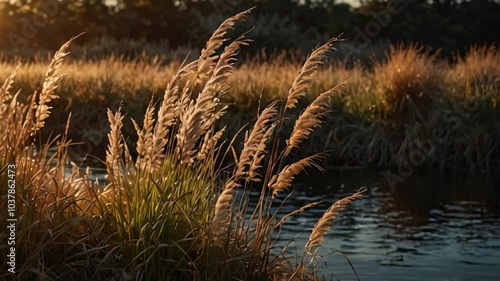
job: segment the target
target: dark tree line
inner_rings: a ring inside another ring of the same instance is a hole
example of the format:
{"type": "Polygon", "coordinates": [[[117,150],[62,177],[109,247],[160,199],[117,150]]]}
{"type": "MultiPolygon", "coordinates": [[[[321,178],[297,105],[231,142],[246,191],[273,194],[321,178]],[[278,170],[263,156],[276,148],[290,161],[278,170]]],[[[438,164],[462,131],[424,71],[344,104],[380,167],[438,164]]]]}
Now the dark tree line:
{"type": "Polygon", "coordinates": [[[308,0],[304,1],[290,0],[254,0],[250,1],[236,0],[200,0],[196,1],[184,0],[74,0],[20,0],[16,1],[0,0],[0,49],[45,48],[54,49],[69,38],[82,32],[87,32],[87,38],[107,37],[115,39],[133,38],[153,42],[167,39],[171,47],[187,45],[195,47],[201,46],[214,28],[227,16],[251,7],[257,7],[246,25],[263,25],[255,32],[260,44],[253,45],[255,50],[262,47],[275,48],[288,48],[299,45],[285,39],[295,38],[295,42],[316,41],[342,33],[353,46],[362,46],[367,38],[372,43],[382,40],[389,40],[393,43],[398,42],[417,42],[439,48],[446,54],[462,49],[471,44],[496,43],[500,33],[500,2],[492,0],[473,0],[467,1],[445,0],[363,0],[360,7],[354,8],[346,4],[338,4],[331,0],[308,0]],[[392,13],[389,7],[398,4],[398,12],[392,13]]]}

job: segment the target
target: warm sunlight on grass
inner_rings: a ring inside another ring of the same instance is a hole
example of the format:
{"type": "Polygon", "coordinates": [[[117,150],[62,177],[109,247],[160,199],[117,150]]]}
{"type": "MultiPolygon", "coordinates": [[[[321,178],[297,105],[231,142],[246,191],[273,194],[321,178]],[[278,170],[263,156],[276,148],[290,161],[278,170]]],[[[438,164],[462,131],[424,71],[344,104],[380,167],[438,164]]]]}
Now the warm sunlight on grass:
{"type": "MultiPolygon", "coordinates": [[[[310,90],[314,75],[337,39],[332,39],[312,52],[293,81],[283,103],[273,102],[260,111],[256,121],[246,130],[242,149],[236,152],[235,135],[225,153],[220,141],[225,129],[219,121],[227,109],[220,99],[229,89],[228,78],[232,76],[237,52],[249,42],[244,36],[229,42],[219,56],[214,52],[224,44],[226,32],[248,15],[248,11],[228,19],[216,30],[197,60],[181,64],[172,74],[160,102],[149,102],[142,120],[133,120],[137,136],[135,158],[123,132],[124,115],[119,107],[117,111],[106,110],[110,128],[105,160],[109,182],[104,188],[89,180],[90,170],[84,171],[72,162],[69,170],[67,165],[69,158],[67,148],[71,143],[66,134],[51,136],[46,144],[40,146],[40,134],[53,110],[52,103],[60,97],[56,93],[63,80],[62,66],[67,58],[70,41],[56,53],[43,80],[41,91],[33,93],[24,103],[14,91],[14,82],[23,69],[17,69],[8,77],[0,90],[2,130],[9,133],[2,135],[0,141],[5,144],[0,150],[1,192],[7,194],[7,167],[13,163],[17,165],[16,191],[19,232],[17,236],[17,267],[15,276],[18,280],[51,279],[55,278],[95,280],[114,278],[145,280],[173,279],[178,280],[277,280],[320,280],[316,270],[317,251],[337,214],[343,210],[353,201],[362,198],[363,189],[333,204],[314,225],[300,260],[276,251],[276,240],[286,219],[314,205],[309,204],[295,212],[283,214],[273,207],[275,195],[287,192],[296,176],[308,167],[318,167],[325,153],[313,154],[298,160],[291,156],[321,123],[329,108],[329,100],[340,86],[335,86],[313,99],[300,115],[290,117],[288,113],[310,90]],[[287,120],[294,120],[293,131],[285,138],[280,136],[287,120]],[[249,208],[251,192],[259,189],[260,197],[253,209],[249,208]],[[225,168],[220,165],[226,156],[234,155],[233,164],[225,168]],[[52,148],[57,148],[53,156],[48,153],[52,148]]],[[[67,129],[74,125],[68,120],[67,129]]]]}

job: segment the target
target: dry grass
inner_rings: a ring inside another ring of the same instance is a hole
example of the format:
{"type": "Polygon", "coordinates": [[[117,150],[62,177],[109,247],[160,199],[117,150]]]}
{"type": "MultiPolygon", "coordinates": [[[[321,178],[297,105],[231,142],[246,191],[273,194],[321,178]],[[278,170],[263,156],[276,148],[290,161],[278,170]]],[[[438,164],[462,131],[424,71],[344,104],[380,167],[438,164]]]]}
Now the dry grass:
{"type": "Polygon", "coordinates": [[[491,93],[497,92],[498,93],[500,85],[500,66],[498,62],[500,59],[500,50],[494,45],[488,46],[485,45],[481,46],[471,46],[467,51],[465,57],[456,57],[456,64],[449,72],[447,77],[452,83],[453,92],[458,95],[474,96],[477,95],[491,95],[491,93]]]}
{"type": "MultiPolygon", "coordinates": [[[[448,93],[440,78],[456,71],[469,84],[482,89],[478,113],[470,118],[462,117],[462,126],[468,133],[460,143],[442,143],[430,161],[463,163],[486,170],[499,143],[493,136],[484,133],[492,129],[476,120],[497,120],[496,108],[498,73],[492,62],[485,73],[474,65],[498,57],[496,49],[475,49],[455,67],[443,68],[432,62],[435,57],[416,47],[393,49],[386,63],[377,63],[372,72],[360,68],[346,69],[338,64],[322,66],[337,37],[315,49],[301,67],[298,63],[262,64],[236,67],[237,52],[248,43],[245,34],[233,40],[225,40],[226,32],[249,13],[244,12],[225,21],[209,40],[198,59],[165,66],[136,61],[129,63],[111,59],[89,63],[84,74],[73,70],[76,79],[64,84],[61,79],[67,70],[62,64],[67,58],[68,42],[55,56],[47,72],[40,70],[37,63],[17,67],[11,65],[6,81],[0,89],[0,129],[9,133],[0,135],[1,193],[6,194],[5,165],[16,162],[18,174],[16,190],[19,217],[18,278],[22,280],[43,279],[108,279],[117,278],[147,280],[163,278],[213,280],[318,279],[313,261],[317,258],[315,250],[323,240],[336,215],[361,196],[362,190],[333,204],[313,228],[302,259],[297,263],[283,254],[275,256],[276,237],[286,219],[316,205],[312,203],[286,215],[272,208],[276,195],[290,188],[295,177],[309,167],[319,168],[324,154],[310,153],[308,149],[319,142],[328,148],[336,148],[342,158],[352,148],[359,149],[349,156],[367,165],[373,163],[389,165],[410,151],[413,140],[429,138],[429,134],[440,122],[431,109],[436,106],[448,106],[461,96],[448,93]],[[75,104],[91,100],[96,104],[109,105],[99,93],[117,93],[124,89],[136,97],[147,91],[146,98],[137,101],[142,110],[138,119],[135,112],[123,112],[128,105],[126,99],[113,109],[102,109],[109,123],[108,146],[105,161],[110,182],[103,188],[90,180],[90,172],[69,161],[69,122],[63,135],[51,137],[47,143],[40,141],[50,119],[57,111],[57,93],[68,93],[68,89],[75,89],[74,96],[65,97],[75,104]],[[271,88],[262,94],[265,106],[246,131],[242,141],[232,131],[233,121],[225,126],[228,99],[242,108],[249,105],[240,101],[255,100],[261,86],[271,88]],[[398,127],[394,113],[408,114],[402,107],[409,100],[420,114],[415,118],[402,118],[398,127]],[[20,96],[15,92],[19,79],[30,88],[39,88],[39,94],[20,96]],[[133,146],[125,131],[130,116],[137,141],[133,146]],[[233,164],[223,168],[218,166],[231,151],[234,158],[233,164]],[[331,121],[325,122],[333,105],[341,109],[331,121]],[[349,96],[344,103],[342,95],[334,95],[342,85],[349,96]],[[313,132],[324,126],[328,132],[318,138],[313,132]],[[245,96],[236,95],[247,86],[253,89],[245,96]],[[251,206],[253,191],[259,191],[257,203],[251,206]],[[344,87],[344,77],[352,75],[354,81],[344,87]],[[220,140],[228,137],[233,139],[223,147],[220,140]],[[267,70],[268,78],[254,70],[267,70]],[[433,122],[424,122],[427,114],[433,122]],[[164,74],[172,78],[165,82],[164,74]]],[[[69,62],[70,67],[82,66],[84,62],[69,62]]],[[[449,137],[461,134],[457,128],[449,137]]]]}
{"type": "Polygon", "coordinates": [[[402,115],[397,113],[404,111],[408,112],[409,103],[415,105],[418,110],[422,111],[426,110],[431,104],[433,98],[438,98],[443,88],[444,72],[444,68],[437,65],[436,59],[438,54],[431,54],[430,51],[424,51],[424,48],[416,45],[411,45],[406,48],[401,46],[397,47],[391,47],[390,51],[387,55],[387,62],[376,62],[373,71],[374,78],[373,79],[376,83],[376,91],[380,98],[385,102],[388,112],[395,113],[398,118],[402,115]]]}
{"type": "Polygon", "coordinates": [[[354,201],[362,198],[362,193],[366,191],[364,188],[359,190],[354,194],[350,196],[344,198],[334,203],[322,216],[317,222],[313,228],[308,241],[305,247],[311,254],[312,249],[320,245],[323,240],[325,235],[329,230],[331,228],[332,222],[339,213],[341,212],[354,201]]]}
{"type": "MultiPolygon", "coordinates": [[[[214,91],[218,93],[222,107],[228,106],[222,122],[228,122],[222,139],[235,134],[242,125],[250,121],[260,107],[265,107],[275,100],[285,101],[290,93],[294,96],[303,97],[297,106],[301,108],[329,89],[350,78],[341,95],[330,95],[329,106],[336,108],[335,118],[325,118],[321,128],[316,128],[320,133],[307,140],[308,145],[293,153],[307,155],[322,148],[340,152],[329,158],[332,165],[353,166],[382,166],[397,165],[398,158],[407,153],[399,154],[406,140],[413,138],[425,140],[433,129],[443,125],[435,122],[442,113],[450,111],[456,113],[458,104],[470,103],[471,98],[478,100],[485,117],[470,119],[460,118],[468,124],[458,128],[458,135],[467,135],[468,128],[495,128],[498,121],[497,106],[500,99],[498,87],[500,74],[497,66],[498,49],[494,46],[474,47],[462,58],[451,64],[437,61],[437,56],[417,46],[403,47],[393,47],[385,61],[375,62],[375,68],[371,69],[357,63],[347,66],[346,62],[338,61],[320,66],[310,62],[309,70],[296,59],[288,59],[289,54],[283,53],[271,58],[264,56],[221,70],[227,85],[207,88],[204,97],[208,102],[214,91]],[[307,73],[314,74],[314,80],[300,87],[299,78],[307,79],[307,73]]],[[[105,132],[95,137],[95,130],[104,131],[107,114],[104,105],[114,109],[118,107],[117,101],[123,99],[123,108],[127,116],[135,120],[142,120],[150,100],[163,97],[161,105],[154,105],[161,110],[161,126],[155,127],[155,145],[150,157],[158,165],[157,155],[162,155],[171,122],[181,114],[175,100],[180,91],[187,90],[174,87],[175,80],[184,81],[198,75],[189,88],[199,90],[213,75],[195,74],[200,66],[192,60],[164,63],[159,60],[142,58],[132,61],[126,61],[116,57],[91,61],[68,61],[61,71],[72,74],[63,80],[57,91],[62,98],[51,102],[51,117],[44,121],[48,132],[56,131],[62,134],[64,127],[69,111],[73,112],[74,123],[69,130],[69,138],[92,144],[92,154],[102,155],[105,132]],[[170,81],[164,77],[173,77],[170,81]]],[[[42,87],[45,75],[44,62],[34,62],[20,65],[13,87],[23,89],[18,99],[25,102],[28,98],[26,94],[42,87]]],[[[456,166],[469,169],[471,161],[452,156],[461,163],[452,162],[450,153],[463,144],[456,143],[457,138],[450,138],[447,146],[439,147],[439,159],[433,158],[426,160],[425,167],[445,167],[456,166]]],[[[486,134],[489,141],[482,143],[471,140],[465,147],[475,154],[496,149],[487,143],[498,143],[489,129],[486,134]]],[[[136,142],[135,128],[128,118],[124,118],[123,131],[129,134],[128,145],[136,142]]],[[[482,165],[474,165],[474,170],[481,172],[495,160],[495,151],[480,159],[482,165]]],[[[17,65],[3,60],[0,64],[0,76],[7,78],[17,65]]],[[[300,109],[287,109],[290,119],[296,119],[300,109]]],[[[193,113],[183,113],[183,118],[191,117],[191,122],[197,123],[193,113]]],[[[314,51],[319,63],[321,55],[321,48],[314,51]]],[[[192,149],[186,146],[186,155],[192,156],[192,149]]],[[[215,121],[218,114],[203,126],[215,121]]],[[[190,132],[198,134],[204,130],[200,127],[197,132],[190,132]]],[[[254,161],[254,172],[259,163],[254,161]]],[[[285,126],[283,130],[290,130],[294,128],[285,126]]],[[[217,66],[212,62],[211,71],[217,66]]],[[[278,125],[273,131],[280,131],[278,125]]],[[[203,62],[206,67],[211,63],[203,62]]]]}
{"type": "Polygon", "coordinates": [[[330,101],[331,97],[334,93],[338,92],[339,88],[344,85],[344,82],[327,91],[319,95],[299,116],[294,125],[293,130],[290,137],[287,141],[287,147],[285,151],[285,156],[289,154],[292,149],[298,147],[304,140],[308,138],[315,128],[319,127],[323,121],[322,118],[324,118],[328,115],[329,111],[330,101]]]}
{"type": "Polygon", "coordinates": [[[312,51],[301,69],[296,77],[288,94],[286,103],[285,107],[289,109],[294,108],[300,99],[310,92],[312,82],[316,74],[323,63],[327,58],[327,53],[331,51],[333,47],[333,43],[339,41],[339,38],[331,38],[328,42],[312,51]]]}
{"type": "MultiPolygon", "coordinates": [[[[103,188],[89,180],[90,170],[82,171],[75,163],[68,172],[68,121],[65,134],[50,139],[48,143],[40,146],[41,132],[52,112],[52,105],[58,97],[56,91],[64,75],[63,62],[68,55],[69,41],[56,53],[43,82],[40,93],[29,96],[26,103],[17,100],[18,95],[11,95],[18,68],[9,76],[0,90],[2,120],[1,129],[10,133],[1,136],[7,145],[1,149],[2,184],[6,179],[4,166],[16,162],[18,175],[16,190],[20,231],[18,235],[18,279],[108,279],[112,278],[146,280],[173,278],[177,280],[254,280],[294,278],[293,273],[300,269],[302,279],[317,279],[316,272],[297,264],[293,266],[284,255],[274,256],[275,240],[285,219],[317,204],[309,204],[289,214],[282,215],[271,209],[274,196],[290,187],[295,176],[308,167],[318,167],[322,154],[314,154],[288,165],[288,153],[276,151],[286,143],[281,131],[288,117],[285,110],[296,106],[309,90],[313,77],[336,38],[314,51],[305,63],[282,106],[277,100],[266,107],[246,134],[242,150],[236,154],[233,173],[224,181],[222,175],[226,170],[217,167],[222,147],[218,140],[223,137],[224,129],[218,129],[226,108],[220,100],[227,92],[239,49],[248,44],[245,34],[227,43],[225,33],[251,11],[246,11],[226,20],[209,40],[199,59],[181,64],[168,83],[161,102],[155,103],[154,98],[146,105],[142,122],[131,119],[137,135],[137,158],[133,160],[124,130],[126,114],[122,112],[124,104],[120,103],[116,111],[106,109],[109,124],[108,143],[105,160],[109,183],[103,188]],[[259,200],[254,210],[249,210],[250,190],[260,188],[259,200]],[[57,151],[51,156],[48,151],[55,146],[57,151]],[[215,51],[226,44],[220,55],[215,51]]],[[[329,109],[328,100],[335,87],[316,98],[298,119],[288,142],[295,148],[310,135],[329,109]]],[[[230,147],[238,140],[234,137],[230,147]]]]}
{"type": "MultiPolygon", "coordinates": [[[[65,166],[69,142],[65,136],[55,136],[48,143],[35,145],[39,136],[37,132],[43,128],[45,119],[50,115],[50,102],[58,96],[53,95],[62,76],[60,67],[70,43],[69,41],[56,54],[49,68],[39,96],[34,93],[26,104],[18,100],[18,94],[12,95],[10,92],[12,83],[16,78],[16,71],[9,77],[1,90],[2,97],[0,129],[4,131],[1,141],[5,144],[0,151],[2,194],[7,194],[7,179],[4,168],[9,164],[16,164],[16,209],[18,230],[16,248],[18,261],[17,278],[23,280],[53,278],[52,272],[66,272],[82,258],[90,258],[95,252],[93,247],[100,247],[96,235],[100,230],[100,226],[92,215],[100,212],[100,206],[95,204],[99,191],[98,184],[89,181],[88,174],[75,167],[68,172],[65,166]],[[55,148],[55,152],[49,154],[49,148],[55,148]]],[[[1,202],[5,208],[6,197],[2,195],[1,202]]],[[[2,221],[7,221],[3,214],[2,221]]]]}
{"type": "Polygon", "coordinates": [[[284,167],[277,176],[272,178],[269,183],[269,187],[273,190],[272,194],[273,198],[280,192],[288,189],[291,185],[296,175],[302,172],[305,168],[310,167],[314,167],[323,172],[323,169],[315,162],[321,160],[323,156],[322,154],[314,154],[284,167]]]}

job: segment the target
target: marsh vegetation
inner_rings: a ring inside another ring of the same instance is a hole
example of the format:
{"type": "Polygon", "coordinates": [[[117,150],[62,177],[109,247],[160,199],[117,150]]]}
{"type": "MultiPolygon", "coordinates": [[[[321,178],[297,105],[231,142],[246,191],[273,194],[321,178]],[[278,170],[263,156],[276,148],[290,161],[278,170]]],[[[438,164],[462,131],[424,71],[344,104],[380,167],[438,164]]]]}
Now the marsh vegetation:
{"type": "Polygon", "coordinates": [[[151,98],[142,120],[132,120],[137,136],[134,158],[122,130],[124,118],[120,105],[116,111],[106,110],[110,129],[104,162],[109,180],[104,188],[89,179],[90,170],[83,171],[72,161],[72,171],[67,170],[69,140],[68,131],[72,124],[70,117],[63,135],[50,137],[46,143],[41,142],[41,133],[52,110],[52,102],[59,97],[56,93],[64,77],[62,67],[72,40],[61,47],[52,60],[41,87],[24,102],[12,88],[20,68],[16,68],[1,87],[3,144],[1,151],[2,179],[2,195],[8,178],[3,167],[15,163],[17,172],[16,185],[18,224],[16,239],[17,265],[16,274],[2,277],[26,280],[61,278],[75,280],[105,279],[230,280],[234,279],[255,280],[283,279],[300,280],[320,278],[315,271],[315,254],[336,215],[353,201],[362,197],[363,189],[336,202],[328,208],[312,229],[303,253],[299,259],[273,252],[281,227],[288,218],[310,207],[314,202],[285,215],[273,206],[273,198],[289,189],[295,176],[308,167],[318,167],[323,153],[312,154],[296,161],[289,161],[289,155],[293,154],[320,124],[329,111],[330,98],[338,89],[338,85],[324,92],[312,101],[293,122],[291,133],[285,140],[280,137],[281,128],[286,126],[287,114],[309,92],[314,75],[337,38],[333,38],[313,51],[292,83],[286,99],[270,103],[258,115],[255,122],[245,130],[242,150],[233,149],[235,138],[231,139],[227,150],[222,150],[220,140],[224,132],[219,123],[227,108],[221,101],[221,97],[230,87],[227,81],[233,71],[237,51],[248,42],[244,34],[229,42],[225,37],[227,31],[248,15],[248,10],[226,20],[213,34],[197,60],[181,63],[166,85],[163,97],[158,103],[151,98]],[[251,211],[247,210],[252,189],[259,189],[259,200],[251,211]],[[217,159],[231,157],[232,164],[226,167],[217,159]],[[57,147],[56,152],[49,156],[50,147],[57,147]],[[221,53],[215,52],[226,43],[221,53]]]}
{"type": "Polygon", "coordinates": [[[384,169],[397,167],[400,179],[408,173],[449,172],[466,171],[470,173],[489,174],[499,165],[499,144],[500,53],[495,45],[471,46],[464,56],[457,56],[450,62],[420,45],[399,45],[391,47],[384,58],[375,58],[368,62],[326,59],[340,38],[332,38],[316,48],[304,59],[292,52],[265,53],[249,58],[241,55],[250,41],[247,32],[229,40],[229,31],[248,15],[248,11],[227,19],[215,31],[197,57],[172,54],[163,57],[106,55],[91,59],[73,58],[70,52],[74,39],[63,45],[51,60],[36,58],[18,65],[19,58],[1,58],[0,77],[5,80],[0,90],[0,143],[0,190],[2,207],[6,201],[8,164],[16,164],[17,260],[16,278],[23,280],[69,279],[74,280],[108,279],[141,280],[314,280],[323,278],[317,270],[318,250],[337,215],[362,196],[364,188],[342,198],[323,210],[300,251],[292,255],[280,240],[281,229],[291,217],[318,205],[312,201],[290,211],[286,197],[295,179],[306,170],[327,167],[384,169]],[[94,181],[91,170],[80,164],[82,159],[91,155],[100,160],[108,175],[105,183],[94,181]]]}

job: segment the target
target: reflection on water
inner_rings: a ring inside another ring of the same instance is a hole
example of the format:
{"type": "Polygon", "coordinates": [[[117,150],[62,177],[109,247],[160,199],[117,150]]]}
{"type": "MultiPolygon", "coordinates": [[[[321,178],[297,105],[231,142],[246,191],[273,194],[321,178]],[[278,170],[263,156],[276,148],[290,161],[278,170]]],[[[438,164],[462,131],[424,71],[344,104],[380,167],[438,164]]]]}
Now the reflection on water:
{"type": "Polygon", "coordinates": [[[410,179],[393,190],[378,182],[379,178],[364,176],[360,173],[337,175],[325,175],[324,178],[333,179],[327,183],[309,183],[298,186],[283,208],[283,212],[289,212],[314,200],[322,200],[322,204],[316,208],[291,219],[284,225],[281,238],[284,242],[292,239],[295,241],[288,247],[302,249],[314,224],[330,204],[344,196],[350,195],[362,185],[368,188],[364,199],[356,202],[336,219],[333,227],[325,239],[321,253],[326,255],[327,273],[333,273],[333,280],[357,280],[345,256],[333,251],[343,252],[352,263],[361,280],[447,280],[452,281],[481,280],[500,280],[500,214],[498,197],[494,182],[479,179],[457,180],[450,182],[428,178],[410,179]],[[305,232],[297,237],[299,231],[305,232]]]}

